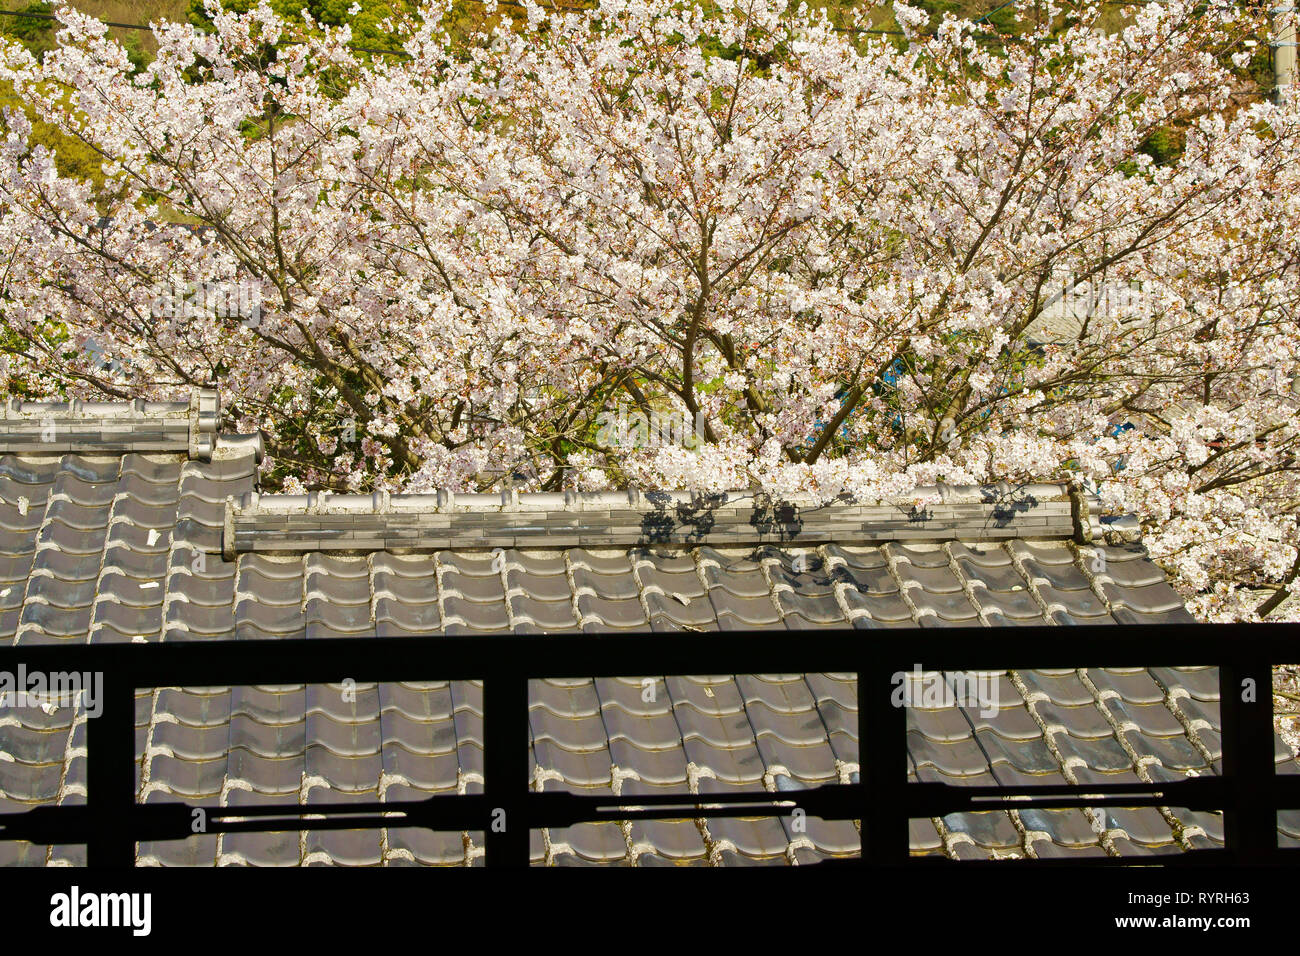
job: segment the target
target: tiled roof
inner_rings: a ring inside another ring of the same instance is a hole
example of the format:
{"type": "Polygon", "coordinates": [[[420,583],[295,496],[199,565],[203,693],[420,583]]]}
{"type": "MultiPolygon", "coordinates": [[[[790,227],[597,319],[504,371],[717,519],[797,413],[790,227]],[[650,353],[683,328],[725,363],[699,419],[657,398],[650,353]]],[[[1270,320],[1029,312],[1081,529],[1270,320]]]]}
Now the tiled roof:
{"type": "MultiPolygon", "coordinates": [[[[344,637],[610,630],[657,631],[747,629],[872,628],[1089,623],[1192,622],[1137,538],[1135,521],[1098,515],[1095,501],[1061,486],[927,489],[893,502],[779,503],[741,494],[709,499],[632,492],[602,495],[258,496],[254,476],[262,446],[255,436],[216,435],[216,402],[206,397],[172,405],[21,406],[0,422],[0,640],[16,644],[344,637]],[[30,422],[55,417],[71,445],[33,442],[30,422]]],[[[136,697],[140,799],[227,806],[401,799],[482,788],[482,686],[434,682],[312,686],[158,689],[136,697]]],[[[861,757],[852,674],[793,674],[533,681],[530,693],[534,788],[620,795],[790,790],[857,778],[861,757]]],[[[1002,671],[996,708],[909,707],[909,779],[965,784],[1158,782],[1220,772],[1217,672],[1190,668],[1002,671]]],[[[911,823],[912,852],[956,857],[1162,854],[1222,843],[1221,816],[1172,808],[1134,809],[965,812],[911,823]]],[[[807,863],[858,852],[858,823],[770,818],[587,824],[533,833],[535,862],[668,864],[807,863]]],[[[208,835],[138,846],[141,864],[470,864],[482,859],[482,834],[390,830],[208,835]]],[[[86,798],[85,713],[66,708],[0,708],[0,812],[86,798]]],[[[0,842],[0,863],[77,863],[83,849],[0,842]]],[[[1280,819],[1284,842],[1300,843],[1300,814],[1280,819]]],[[[1278,743],[1279,770],[1300,772],[1291,752],[1278,743]]]]}

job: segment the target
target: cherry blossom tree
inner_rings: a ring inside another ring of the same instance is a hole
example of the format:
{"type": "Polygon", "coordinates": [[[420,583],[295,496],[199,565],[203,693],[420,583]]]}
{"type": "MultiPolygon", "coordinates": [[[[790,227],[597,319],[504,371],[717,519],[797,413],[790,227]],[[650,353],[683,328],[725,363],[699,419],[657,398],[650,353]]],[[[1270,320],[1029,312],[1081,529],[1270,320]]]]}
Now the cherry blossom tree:
{"type": "Polygon", "coordinates": [[[40,61],[9,43],[0,74],[51,124],[103,156],[105,187],[62,177],[23,116],[7,112],[0,175],[6,375],[30,389],[90,396],[170,396],[181,386],[217,382],[232,426],[267,433],[264,483],[295,489],[566,487],[764,488],[778,494],[885,496],[926,484],[1075,479],[1094,484],[1109,507],[1138,513],[1150,548],[1205,619],[1278,619],[1298,578],[1297,280],[1300,126],[1295,107],[1252,95],[1244,73],[1268,11],[1177,0],[1134,7],[1121,30],[1101,30],[1101,4],[1021,2],[1022,34],[990,44],[975,24],[948,18],[930,35],[925,12],[895,3],[902,39],[772,0],[726,0],[712,5],[606,0],[590,12],[508,8],[469,45],[454,43],[441,26],[450,5],[432,4],[393,32],[405,38],[403,58],[352,51],[349,30],[285,23],[265,5],[240,15],[209,8],[216,31],[157,25],[158,58],[137,72],[102,24],[65,8],[60,46],[40,61]],[[1156,163],[1146,145],[1174,130],[1183,144],[1174,160],[1156,163]]]}

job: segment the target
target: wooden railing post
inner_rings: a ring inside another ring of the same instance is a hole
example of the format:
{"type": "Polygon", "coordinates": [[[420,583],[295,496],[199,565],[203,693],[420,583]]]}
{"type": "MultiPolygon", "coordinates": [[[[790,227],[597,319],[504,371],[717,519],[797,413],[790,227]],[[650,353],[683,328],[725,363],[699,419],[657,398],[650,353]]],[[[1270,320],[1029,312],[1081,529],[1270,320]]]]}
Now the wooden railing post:
{"type": "Polygon", "coordinates": [[[490,815],[485,832],[486,865],[490,867],[527,867],[529,862],[529,822],[527,818],[529,752],[528,677],[509,674],[487,678],[484,683],[484,708],[485,792],[490,815]]]}
{"type": "Polygon", "coordinates": [[[860,780],[863,790],[861,826],[861,853],[863,862],[873,864],[899,864],[907,861],[909,854],[906,769],[907,763],[906,707],[895,705],[893,663],[882,655],[873,653],[860,667],[858,675],[858,724],[860,780]]]}
{"type": "Polygon", "coordinates": [[[1264,863],[1273,861],[1277,851],[1277,791],[1274,759],[1272,669],[1268,662],[1246,657],[1244,649],[1232,663],[1220,668],[1220,696],[1223,756],[1223,774],[1229,785],[1229,805],[1223,808],[1226,845],[1237,863],[1264,863]]]}
{"type": "Polygon", "coordinates": [[[101,681],[97,716],[87,717],[87,802],[89,813],[88,865],[99,868],[106,867],[122,868],[135,866],[135,839],[133,827],[137,782],[135,761],[134,686],[129,672],[117,671],[96,675],[101,681]]]}

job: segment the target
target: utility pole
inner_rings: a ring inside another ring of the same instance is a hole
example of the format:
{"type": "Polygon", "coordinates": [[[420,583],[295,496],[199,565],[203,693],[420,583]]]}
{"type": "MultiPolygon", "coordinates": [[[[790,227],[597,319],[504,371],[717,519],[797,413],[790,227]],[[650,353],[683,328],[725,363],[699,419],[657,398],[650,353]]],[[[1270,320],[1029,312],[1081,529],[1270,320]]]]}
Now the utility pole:
{"type": "Polygon", "coordinates": [[[1280,104],[1288,101],[1292,93],[1291,89],[1295,76],[1296,54],[1296,39],[1294,21],[1295,5],[1285,2],[1270,10],[1273,23],[1273,37],[1272,41],[1275,83],[1275,101],[1280,104]]]}

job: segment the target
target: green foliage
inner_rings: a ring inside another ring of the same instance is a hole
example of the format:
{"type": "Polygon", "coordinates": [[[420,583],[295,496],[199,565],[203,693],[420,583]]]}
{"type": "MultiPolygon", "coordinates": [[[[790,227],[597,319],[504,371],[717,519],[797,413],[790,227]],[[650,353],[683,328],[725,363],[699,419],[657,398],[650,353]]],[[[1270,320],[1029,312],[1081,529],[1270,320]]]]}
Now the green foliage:
{"type": "MultiPolygon", "coordinates": [[[[18,97],[8,82],[0,84],[0,107],[8,107],[23,111],[33,123],[31,145],[42,145],[54,152],[58,171],[62,176],[91,181],[98,187],[103,187],[102,159],[94,150],[79,140],[65,135],[52,125],[38,120],[28,104],[18,97]]],[[[55,21],[37,18],[3,17],[0,21],[0,35],[18,41],[38,58],[57,47],[55,36],[58,26],[55,21]]],[[[145,66],[148,58],[137,35],[127,37],[125,45],[134,68],[138,70],[145,66]]],[[[49,3],[29,2],[20,10],[27,13],[50,14],[53,9],[49,3]]]]}
{"type": "Polygon", "coordinates": [[[915,0],[914,5],[930,14],[932,27],[937,26],[945,14],[951,14],[957,17],[979,21],[981,27],[1003,35],[1019,35],[1023,30],[1018,22],[1014,4],[1004,6],[1000,3],[973,3],[969,0],[915,0]]]}
{"type": "Polygon", "coordinates": [[[132,73],[138,73],[144,70],[153,58],[145,49],[139,33],[131,32],[123,39],[122,46],[126,51],[132,67],[132,73]]]}
{"type": "Polygon", "coordinates": [[[102,187],[105,181],[101,166],[102,158],[89,146],[77,139],[67,136],[50,124],[37,120],[31,107],[14,92],[11,84],[4,82],[0,84],[0,107],[7,107],[24,112],[32,122],[31,145],[42,145],[54,152],[58,171],[62,176],[92,181],[97,187],[102,187]]]}
{"type": "Polygon", "coordinates": [[[1251,59],[1244,69],[1245,73],[1259,90],[1264,94],[1271,94],[1274,89],[1275,80],[1272,56],[1269,45],[1260,38],[1256,38],[1256,45],[1253,49],[1251,59]]]}
{"type": "Polygon", "coordinates": [[[1015,8],[1011,7],[1003,7],[991,13],[983,22],[989,24],[991,28],[999,34],[1015,36],[1019,35],[1023,32],[1023,28],[1017,20],[1015,8]]]}
{"type": "MultiPolygon", "coordinates": [[[[356,0],[356,4],[360,9],[355,16],[348,14],[354,0],[271,0],[270,5],[277,14],[293,23],[303,23],[300,11],[305,9],[316,22],[333,27],[350,24],[354,43],[365,46],[390,47],[397,42],[396,37],[381,26],[384,20],[414,13],[418,5],[410,0],[356,0]]],[[[189,21],[200,28],[211,28],[211,20],[205,12],[203,0],[190,0],[189,21]]],[[[256,0],[221,0],[222,8],[244,14],[257,6],[256,0]]]]}
{"type": "Polygon", "coordinates": [[[1147,137],[1139,147],[1140,151],[1151,157],[1157,165],[1166,166],[1175,163],[1181,156],[1185,146],[1185,134],[1179,130],[1167,127],[1156,130],[1147,137]]]}
{"type": "MultiPolygon", "coordinates": [[[[52,20],[30,17],[5,16],[0,23],[0,35],[19,41],[25,47],[34,55],[39,58],[46,52],[53,49],[57,46],[55,39],[56,22],[52,20]]],[[[54,8],[47,2],[30,2],[20,8],[19,12],[46,15],[52,14],[54,8]]]]}

